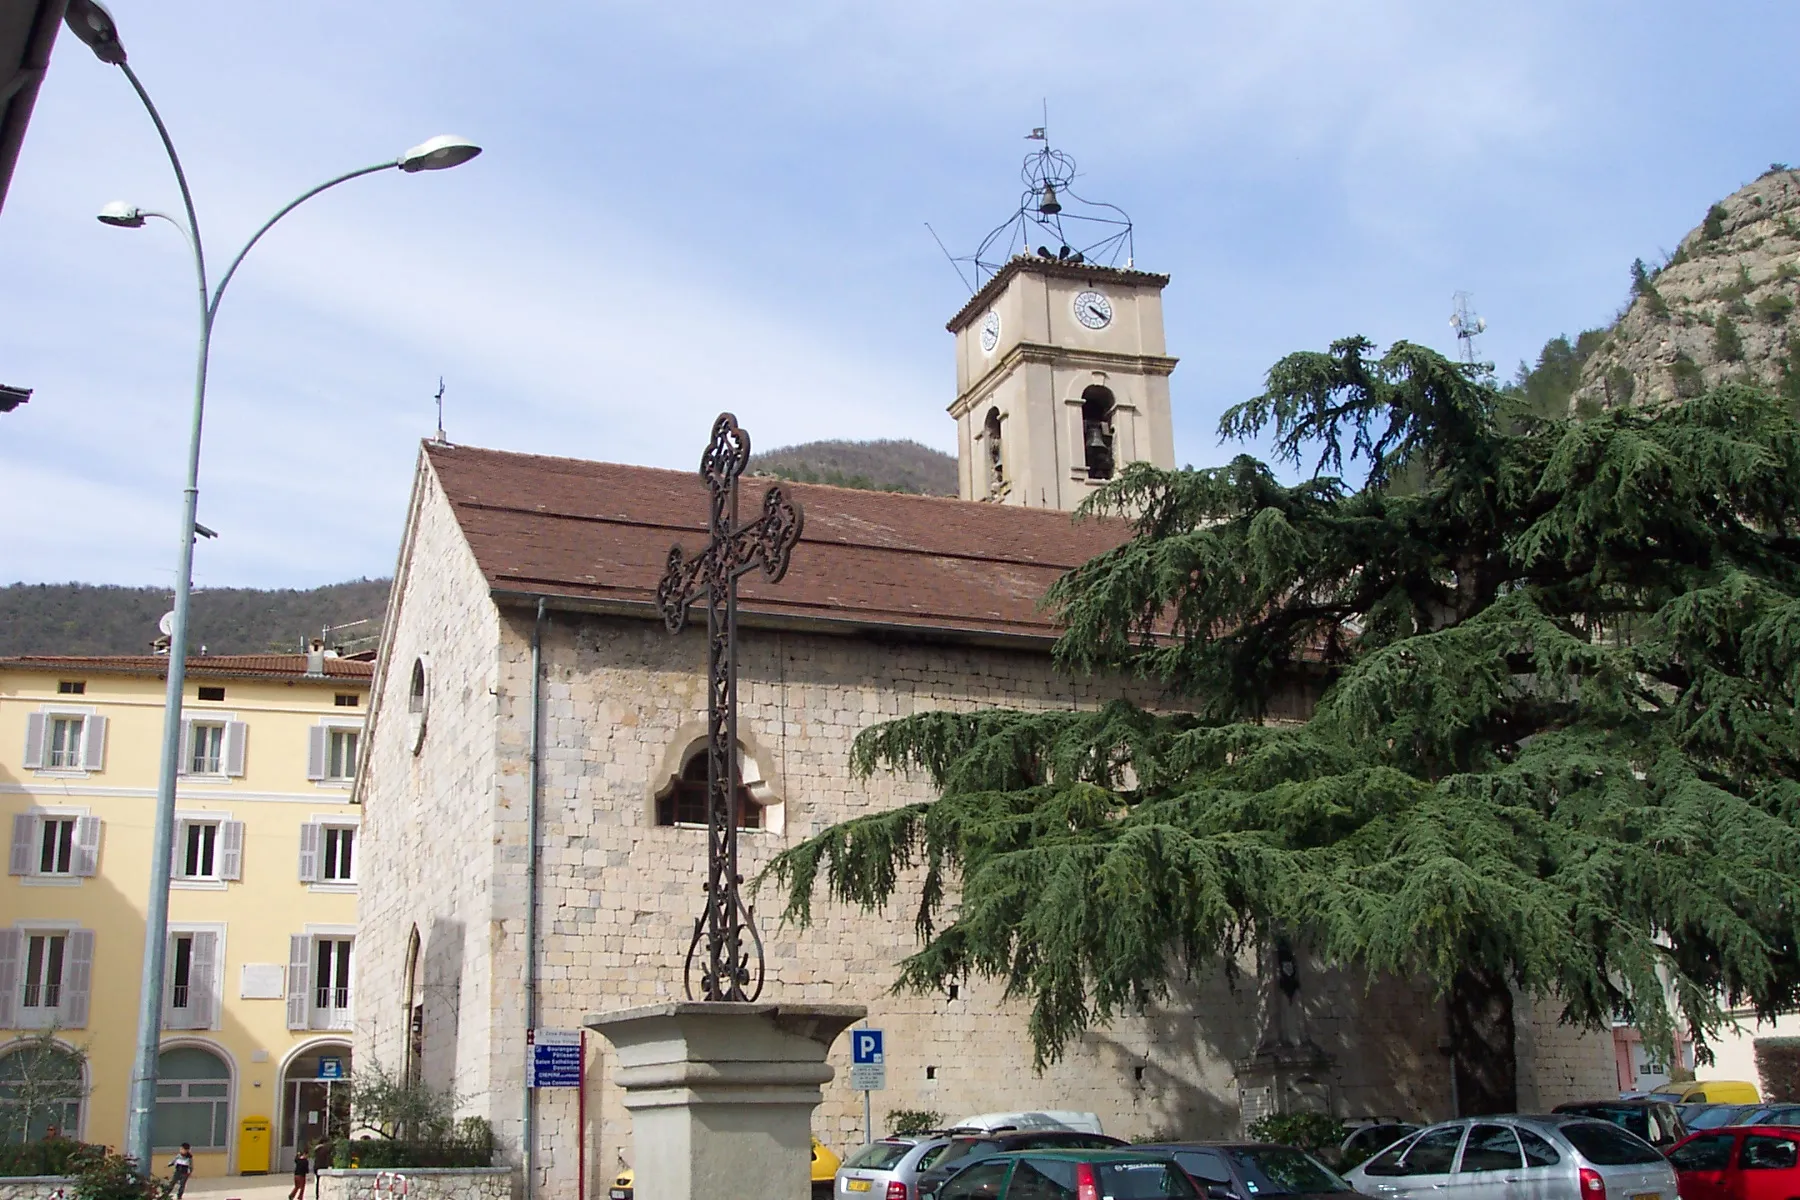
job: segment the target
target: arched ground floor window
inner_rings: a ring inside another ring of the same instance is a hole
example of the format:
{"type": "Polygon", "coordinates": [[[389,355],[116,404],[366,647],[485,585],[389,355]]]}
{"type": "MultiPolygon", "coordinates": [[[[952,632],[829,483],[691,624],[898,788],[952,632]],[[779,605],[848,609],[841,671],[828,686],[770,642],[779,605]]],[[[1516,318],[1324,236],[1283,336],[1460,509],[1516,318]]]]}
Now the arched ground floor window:
{"type": "Polygon", "coordinates": [[[172,1151],[187,1142],[195,1152],[224,1151],[229,1149],[231,1090],[231,1072],[227,1063],[215,1052],[203,1046],[181,1045],[164,1049],[159,1056],[157,1092],[152,1127],[152,1140],[155,1151],[172,1151]]]}
{"type": "Polygon", "coordinates": [[[22,1143],[54,1136],[79,1137],[85,1086],[79,1057],[42,1039],[30,1039],[0,1049],[0,1144],[22,1143]]]}

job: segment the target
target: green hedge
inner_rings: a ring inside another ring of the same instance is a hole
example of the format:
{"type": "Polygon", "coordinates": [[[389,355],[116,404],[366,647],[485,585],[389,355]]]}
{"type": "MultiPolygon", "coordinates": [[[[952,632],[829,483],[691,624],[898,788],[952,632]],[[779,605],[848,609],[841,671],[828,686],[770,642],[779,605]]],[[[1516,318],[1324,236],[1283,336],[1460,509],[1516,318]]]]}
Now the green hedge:
{"type": "Polygon", "coordinates": [[[492,1165],[493,1146],[491,1141],[416,1142],[379,1138],[353,1140],[339,1140],[333,1144],[331,1159],[334,1168],[370,1169],[487,1167],[492,1165]]]}
{"type": "Polygon", "coordinates": [[[47,1138],[35,1142],[0,1145],[0,1177],[47,1176],[66,1176],[76,1173],[71,1161],[85,1150],[100,1151],[104,1148],[65,1138],[47,1138]]]}

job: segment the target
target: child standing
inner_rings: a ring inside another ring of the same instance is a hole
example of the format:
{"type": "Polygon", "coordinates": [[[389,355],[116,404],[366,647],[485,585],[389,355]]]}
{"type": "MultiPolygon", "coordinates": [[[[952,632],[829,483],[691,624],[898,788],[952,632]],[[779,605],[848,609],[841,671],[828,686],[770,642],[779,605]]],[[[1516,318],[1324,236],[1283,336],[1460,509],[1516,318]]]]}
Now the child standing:
{"type": "Polygon", "coordinates": [[[293,1187],[288,1196],[288,1200],[304,1200],[306,1181],[310,1166],[306,1148],[303,1146],[296,1149],[294,1164],[294,1180],[293,1187]]]}
{"type": "Polygon", "coordinates": [[[177,1200],[184,1197],[186,1184],[192,1173],[193,1167],[193,1157],[190,1144],[183,1141],[180,1146],[178,1152],[169,1164],[173,1170],[173,1183],[177,1200]]]}

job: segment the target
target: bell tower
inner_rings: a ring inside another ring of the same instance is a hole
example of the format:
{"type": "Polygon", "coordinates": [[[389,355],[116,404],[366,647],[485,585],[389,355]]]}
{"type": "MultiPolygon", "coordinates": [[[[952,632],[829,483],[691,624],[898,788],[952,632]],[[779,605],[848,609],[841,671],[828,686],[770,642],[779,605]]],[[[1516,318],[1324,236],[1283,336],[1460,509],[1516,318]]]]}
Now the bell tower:
{"type": "Polygon", "coordinates": [[[986,281],[946,326],[955,338],[957,396],[948,409],[958,425],[959,493],[962,499],[1071,510],[1131,462],[1174,468],[1169,379],[1177,360],[1166,354],[1161,297],[1169,277],[1133,268],[1130,220],[1115,206],[1090,203],[1073,194],[1074,161],[1047,144],[1024,161],[1024,191],[1016,214],[991,234],[971,260],[986,281]],[[1006,251],[1004,262],[983,261],[994,247],[1006,251]],[[1124,255],[1125,267],[1100,263],[1124,255]],[[1049,238],[1050,245],[1028,248],[1039,237],[1049,238]]]}

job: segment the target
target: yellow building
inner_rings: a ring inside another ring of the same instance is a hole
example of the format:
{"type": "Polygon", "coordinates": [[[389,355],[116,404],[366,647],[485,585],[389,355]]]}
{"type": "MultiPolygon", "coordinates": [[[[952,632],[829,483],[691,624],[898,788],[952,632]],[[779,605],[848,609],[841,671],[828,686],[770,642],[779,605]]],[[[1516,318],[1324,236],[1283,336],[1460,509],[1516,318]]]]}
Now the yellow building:
{"type": "MultiPolygon", "coordinates": [[[[347,1110],[360,810],[350,802],[366,707],[371,664],[315,652],[311,655],[214,656],[189,660],[185,699],[155,1140],[159,1167],[182,1141],[193,1143],[200,1175],[288,1169],[293,1149],[333,1132],[347,1110]],[[240,1127],[248,1117],[272,1123],[265,1153],[240,1149],[240,1127]]],[[[87,1052],[86,1097],[61,1113],[37,1114],[33,1136],[54,1124],[64,1135],[121,1146],[134,1050],[167,661],[159,657],[0,658],[0,830],[10,830],[9,872],[0,892],[0,1130],[20,1137],[18,1106],[8,1122],[8,1078],[21,1070],[20,1039],[47,1027],[87,1052]]]]}

